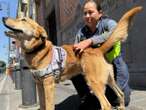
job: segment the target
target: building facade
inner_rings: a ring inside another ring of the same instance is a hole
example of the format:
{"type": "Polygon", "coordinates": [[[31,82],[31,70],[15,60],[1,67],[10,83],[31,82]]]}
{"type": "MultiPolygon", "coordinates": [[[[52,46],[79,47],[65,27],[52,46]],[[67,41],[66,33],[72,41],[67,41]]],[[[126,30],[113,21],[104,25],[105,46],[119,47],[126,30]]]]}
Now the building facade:
{"type": "MultiPolygon", "coordinates": [[[[139,87],[146,88],[146,79],[145,81],[146,73],[146,50],[145,52],[146,45],[145,43],[146,39],[145,34],[146,36],[145,26],[146,28],[146,1],[144,0],[102,0],[101,5],[103,9],[104,12],[114,19],[118,21],[120,18],[127,10],[139,5],[144,7],[142,12],[137,15],[134,19],[132,28],[130,29],[129,34],[128,40],[124,43],[123,44],[124,57],[128,65],[130,73],[130,85],[133,87],[139,87]]],[[[38,9],[39,10],[37,14],[38,18],[38,22],[44,26],[48,33],[48,39],[50,39],[53,43],[54,44],[58,45],[67,44],[72,44],[74,41],[74,37],[77,32],[78,29],[83,25],[82,18],[82,4],[83,4],[85,0],[37,0],[39,1],[37,10],[38,9]]]]}

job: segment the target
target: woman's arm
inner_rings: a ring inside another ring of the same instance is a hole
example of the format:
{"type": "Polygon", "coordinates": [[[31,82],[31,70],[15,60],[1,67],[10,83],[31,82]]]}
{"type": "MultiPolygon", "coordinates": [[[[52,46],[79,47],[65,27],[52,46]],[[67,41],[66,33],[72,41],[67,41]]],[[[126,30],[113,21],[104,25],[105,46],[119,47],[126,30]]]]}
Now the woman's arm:
{"type": "Polygon", "coordinates": [[[92,45],[96,45],[102,43],[106,41],[113,31],[113,30],[116,26],[117,25],[116,21],[115,21],[111,19],[106,19],[102,22],[102,26],[105,28],[106,31],[99,35],[95,34],[92,38],[88,38],[92,40],[92,45]]]}

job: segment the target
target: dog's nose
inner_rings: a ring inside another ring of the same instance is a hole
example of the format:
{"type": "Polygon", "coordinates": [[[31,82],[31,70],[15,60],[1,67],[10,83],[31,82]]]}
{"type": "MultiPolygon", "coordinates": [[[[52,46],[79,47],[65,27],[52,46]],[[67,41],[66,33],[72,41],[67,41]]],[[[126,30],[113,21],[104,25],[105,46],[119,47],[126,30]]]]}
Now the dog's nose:
{"type": "Polygon", "coordinates": [[[2,19],[4,23],[8,18],[9,17],[4,17],[2,19]]]}

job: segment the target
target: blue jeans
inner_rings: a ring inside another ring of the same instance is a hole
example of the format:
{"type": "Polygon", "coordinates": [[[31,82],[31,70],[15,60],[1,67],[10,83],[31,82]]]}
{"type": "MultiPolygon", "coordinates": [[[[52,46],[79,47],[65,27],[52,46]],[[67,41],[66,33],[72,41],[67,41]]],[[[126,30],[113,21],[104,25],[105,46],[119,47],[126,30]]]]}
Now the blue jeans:
{"type": "Polygon", "coordinates": [[[130,96],[131,92],[130,88],[128,84],[129,78],[129,73],[127,65],[123,59],[121,55],[119,56],[113,60],[114,72],[116,77],[115,77],[117,84],[121,89],[124,93],[125,97],[125,105],[128,105],[130,101],[130,96]]]}

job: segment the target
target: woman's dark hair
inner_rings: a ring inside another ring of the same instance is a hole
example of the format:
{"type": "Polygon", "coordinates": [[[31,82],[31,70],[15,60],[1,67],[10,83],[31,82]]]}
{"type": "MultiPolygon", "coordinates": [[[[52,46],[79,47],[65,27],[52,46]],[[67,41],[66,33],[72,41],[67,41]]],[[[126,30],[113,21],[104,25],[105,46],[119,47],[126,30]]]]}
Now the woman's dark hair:
{"type": "Polygon", "coordinates": [[[98,0],[85,0],[84,5],[83,3],[83,7],[84,7],[86,3],[91,2],[95,3],[96,7],[98,11],[102,11],[101,4],[100,6],[100,1],[98,0]]]}

